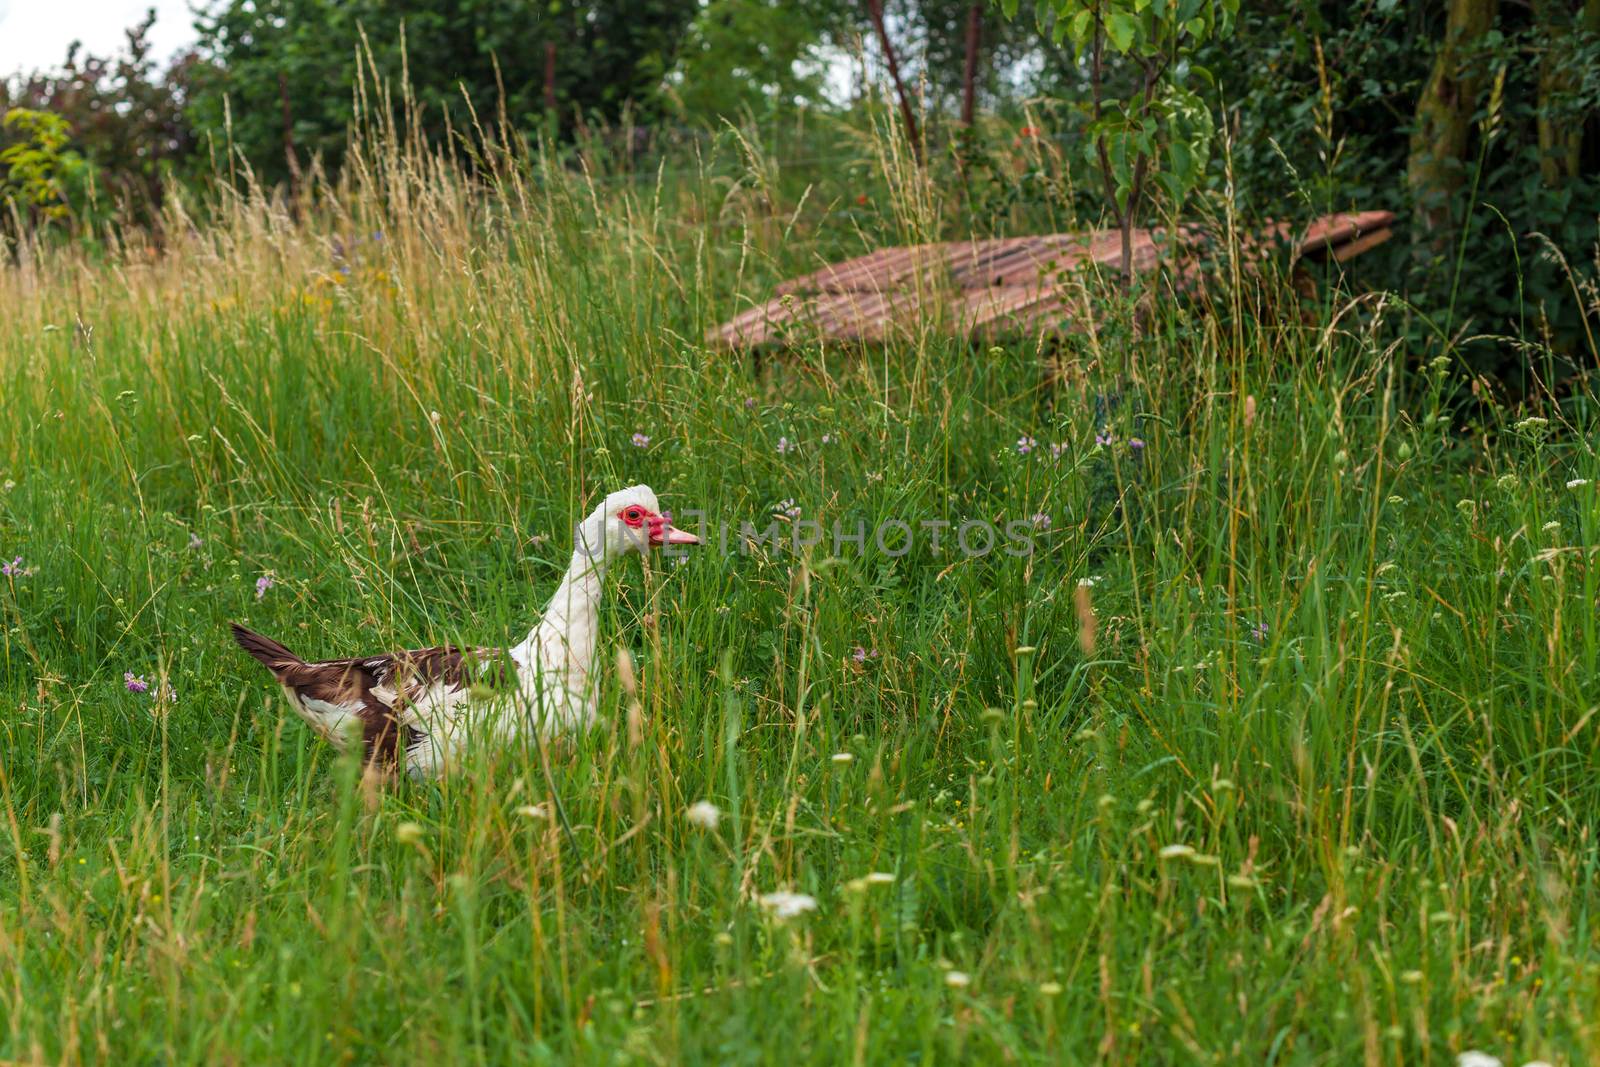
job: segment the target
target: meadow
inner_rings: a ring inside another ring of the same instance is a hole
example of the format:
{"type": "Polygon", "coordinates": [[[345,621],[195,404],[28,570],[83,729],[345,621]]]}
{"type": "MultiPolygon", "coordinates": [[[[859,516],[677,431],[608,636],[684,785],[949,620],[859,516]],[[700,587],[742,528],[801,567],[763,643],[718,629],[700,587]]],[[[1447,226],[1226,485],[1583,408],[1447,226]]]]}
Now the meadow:
{"type": "Polygon", "coordinates": [[[1026,336],[973,347],[928,328],[876,347],[810,344],[759,358],[705,347],[702,333],[775,281],[878,240],[913,240],[950,225],[961,205],[879,143],[846,172],[808,175],[734,142],[669,174],[580,173],[516,152],[469,179],[460,163],[405,149],[358,153],[344,177],[290,203],[250,190],[170,209],[163,243],[26,245],[0,274],[0,1061],[23,1063],[902,1062],[1452,1064],[1463,1050],[1568,1065],[1600,1060],[1597,852],[1600,473],[1592,392],[1503,404],[1457,358],[1458,323],[1422,358],[1402,300],[1325,285],[1318,304],[1296,307],[1283,278],[1228,272],[1203,309],[1159,289],[1137,314],[1115,300],[1095,328],[1055,344],[1026,336]],[[1025,520],[1036,533],[1032,555],[760,545],[627,563],[610,581],[601,642],[603,727],[541,751],[491,752],[443,781],[377,787],[287,713],[277,690],[226,634],[239,619],[313,658],[435,643],[512,644],[526,634],[566,565],[573,522],[605,491],[643,480],[669,509],[725,523],[1025,520]]]}

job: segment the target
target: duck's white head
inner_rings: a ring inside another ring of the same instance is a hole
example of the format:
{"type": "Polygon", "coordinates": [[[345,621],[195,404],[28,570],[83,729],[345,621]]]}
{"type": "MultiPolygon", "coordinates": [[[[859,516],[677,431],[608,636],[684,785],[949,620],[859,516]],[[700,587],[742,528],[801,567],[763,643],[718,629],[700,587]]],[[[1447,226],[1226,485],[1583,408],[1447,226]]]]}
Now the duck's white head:
{"type": "Polygon", "coordinates": [[[592,558],[621,556],[628,552],[666,545],[691,545],[700,543],[695,535],[672,526],[670,514],[661,511],[656,495],[649,486],[641,484],[616,491],[608,495],[577,528],[576,548],[592,558]]]}

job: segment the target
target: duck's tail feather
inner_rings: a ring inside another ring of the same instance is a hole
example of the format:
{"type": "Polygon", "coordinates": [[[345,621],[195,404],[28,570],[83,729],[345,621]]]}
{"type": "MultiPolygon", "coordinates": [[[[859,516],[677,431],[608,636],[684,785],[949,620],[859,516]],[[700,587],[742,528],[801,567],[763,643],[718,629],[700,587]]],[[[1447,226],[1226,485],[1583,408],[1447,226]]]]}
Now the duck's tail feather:
{"type": "Polygon", "coordinates": [[[277,676],[292,668],[303,665],[304,661],[280,643],[236,622],[231,624],[233,636],[241,648],[264,665],[277,676]]]}

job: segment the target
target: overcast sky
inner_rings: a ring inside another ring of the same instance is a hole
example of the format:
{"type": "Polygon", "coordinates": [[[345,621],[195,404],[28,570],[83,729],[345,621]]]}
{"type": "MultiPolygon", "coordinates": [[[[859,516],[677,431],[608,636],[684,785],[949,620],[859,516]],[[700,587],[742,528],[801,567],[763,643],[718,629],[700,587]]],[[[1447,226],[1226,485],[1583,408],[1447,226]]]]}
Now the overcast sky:
{"type": "Polygon", "coordinates": [[[124,29],[139,22],[148,8],[155,8],[158,16],[150,36],[156,58],[164,61],[194,39],[188,0],[0,0],[0,79],[22,71],[60,65],[72,40],[80,40],[87,51],[104,55],[119,50],[125,40],[124,29]]]}

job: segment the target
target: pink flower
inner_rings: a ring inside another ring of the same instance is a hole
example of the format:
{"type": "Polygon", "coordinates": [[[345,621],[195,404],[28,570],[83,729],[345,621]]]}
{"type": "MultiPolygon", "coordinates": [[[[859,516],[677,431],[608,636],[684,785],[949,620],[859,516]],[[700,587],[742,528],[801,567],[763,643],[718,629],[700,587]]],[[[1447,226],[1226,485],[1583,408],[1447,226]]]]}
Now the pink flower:
{"type": "Polygon", "coordinates": [[[1037,444],[1036,440],[1030,436],[1024,435],[1018,439],[1015,448],[1018,455],[1028,455],[1036,448],[1037,444]]]}
{"type": "Polygon", "coordinates": [[[23,559],[20,555],[15,557],[8,563],[0,564],[0,574],[7,577],[22,576],[26,573],[23,567],[23,559]]]}
{"type": "Polygon", "coordinates": [[[1066,453],[1066,445],[1058,442],[1050,445],[1051,456],[1053,460],[1058,460],[1066,453]]]}
{"type": "Polygon", "coordinates": [[[255,597],[258,601],[264,598],[267,591],[276,583],[271,571],[260,576],[255,583],[255,597]]]}
{"type": "Polygon", "coordinates": [[[792,442],[785,436],[781,436],[777,444],[776,449],[779,455],[786,455],[798,449],[798,442],[792,442]]]}
{"type": "Polygon", "coordinates": [[[643,449],[649,446],[651,439],[649,436],[639,432],[636,432],[631,439],[632,444],[637,448],[643,449]]]}
{"type": "Polygon", "coordinates": [[[1040,512],[1031,516],[1031,521],[1034,526],[1047,531],[1052,525],[1052,517],[1046,513],[1040,512]]]}
{"type": "Polygon", "coordinates": [[[125,687],[128,692],[138,694],[146,693],[150,687],[148,682],[141,677],[135,675],[130,671],[125,673],[124,677],[125,687]]]}
{"type": "Polygon", "coordinates": [[[1129,438],[1129,446],[1134,450],[1142,450],[1145,446],[1145,442],[1139,438],[1129,438]]]}
{"type": "Polygon", "coordinates": [[[879,652],[875,649],[868,650],[863,646],[857,646],[852,653],[852,659],[859,664],[864,664],[869,661],[879,657],[879,652]]]}

